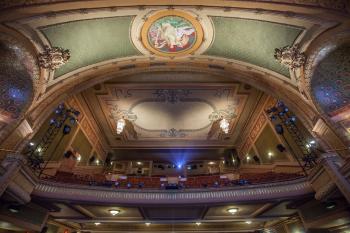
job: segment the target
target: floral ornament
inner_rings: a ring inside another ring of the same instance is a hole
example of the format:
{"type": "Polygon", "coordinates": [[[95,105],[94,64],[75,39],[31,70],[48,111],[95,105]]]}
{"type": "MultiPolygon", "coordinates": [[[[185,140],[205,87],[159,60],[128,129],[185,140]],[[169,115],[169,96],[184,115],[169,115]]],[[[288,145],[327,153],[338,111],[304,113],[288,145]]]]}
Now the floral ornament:
{"type": "Polygon", "coordinates": [[[68,49],[64,49],[60,47],[53,47],[45,46],[45,49],[43,53],[40,53],[38,58],[39,62],[39,66],[43,68],[48,69],[52,71],[59,68],[65,64],[67,63],[70,58],[70,52],[68,49]]]}
{"type": "Polygon", "coordinates": [[[299,68],[304,65],[306,61],[306,57],[304,53],[300,52],[300,50],[298,44],[296,44],[292,46],[287,46],[280,48],[276,48],[275,51],[274,58],[281,64],[293,70],[297,68],[299,68]]]}

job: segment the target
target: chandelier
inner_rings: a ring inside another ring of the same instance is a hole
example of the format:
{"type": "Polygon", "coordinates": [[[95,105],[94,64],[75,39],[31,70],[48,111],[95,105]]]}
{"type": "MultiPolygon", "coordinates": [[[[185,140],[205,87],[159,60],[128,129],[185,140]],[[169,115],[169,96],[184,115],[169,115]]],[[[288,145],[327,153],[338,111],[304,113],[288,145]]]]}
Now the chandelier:
{"type": "Polygon", "coordinates": [[[121,134],[125,126],[125,120],[121,118],[121,120],[120,118],[117,122],[117,134],[121,134]]]}
{"type": "Polygon", "coordinates": [[[223,118],[220,122],[220,127],[226,135],[227,133],[228,135],[229,129],[229,121],[228,123],[227,119],[223,118]]]}

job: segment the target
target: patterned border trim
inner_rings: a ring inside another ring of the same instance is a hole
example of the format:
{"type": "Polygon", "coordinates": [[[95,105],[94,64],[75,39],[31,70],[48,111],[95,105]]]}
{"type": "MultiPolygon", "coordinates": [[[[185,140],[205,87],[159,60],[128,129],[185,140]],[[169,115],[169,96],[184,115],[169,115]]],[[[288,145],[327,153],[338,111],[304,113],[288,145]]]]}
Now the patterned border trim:
{"type": "Polygon", "coordinates": [[[253,185],[244,187],[210,190],[186,190],[182,191],[144,190],[115,190],[107,188],[64,184],[45,181],[41,181],[36,187],[32,195],[45,198],[54,199],[62,199],[70,201],[80,201],[106,203],[135,204],[168,204],[176,202],[177,204],[196,203],[218,203],[238,201],[255,201],[262,200],[281,199],[301,196],[313,194],[311,186],[304,177],[296,180],[267,184],[253,185]]]}

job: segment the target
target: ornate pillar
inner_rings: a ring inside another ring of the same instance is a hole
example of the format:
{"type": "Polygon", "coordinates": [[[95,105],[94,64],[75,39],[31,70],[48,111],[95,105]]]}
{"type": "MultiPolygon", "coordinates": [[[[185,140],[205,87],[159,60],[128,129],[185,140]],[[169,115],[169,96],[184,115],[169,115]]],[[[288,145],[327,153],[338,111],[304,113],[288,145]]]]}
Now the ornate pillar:
{"type": "Polygon", "coordinates": [[[38,181],[34,174],[25,164],[25,159],[22,155],[18,154],[10,154],[2,161],[1,166],[3,170],[3,174],[0,178],[0,196],[6,191],[10,195],[19,203],[24,204],[30,202],[31,198],[30,196],[36,185],[38,181]]]}
{"type": "Polygon", "coordinates": [[[316,193],[314,197],[318,200],[326,200],[335,190],[337,187],[346,199],[349,204],[350,202],[350,185],[349,178],[350,164],[350,160],[343,161],[340,156],[334,153],[326,153],[322,155],[319,161],[319,165],[315,168],[313,170],[309,177],[309,180],[316,193]]]}

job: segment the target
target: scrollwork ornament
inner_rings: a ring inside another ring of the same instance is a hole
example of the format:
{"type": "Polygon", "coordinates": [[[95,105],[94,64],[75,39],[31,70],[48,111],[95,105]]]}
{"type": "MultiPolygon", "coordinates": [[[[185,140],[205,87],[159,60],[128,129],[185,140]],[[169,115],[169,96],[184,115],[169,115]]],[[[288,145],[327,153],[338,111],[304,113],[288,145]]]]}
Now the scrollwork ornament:
{"type": "Polygon", "coordinates": [[[306,62],[306,58],[305,54],[300,51],[298,44],[294,44],[296,45],[281,47],[283,48],[277,48],[275,49],[274,58],[281,64],[287,67],[292,70],[294,70],[303,66],[304,66],[305,62],[306,62]]]}
{"type": "Polygon", "coordinates": [[[40,53],[38,58],[40,67],[53,71],[59,68],[65,64],[67,63],[70,58],[70,52],[68,49],[64,49],[60,47],[53,47],[45,46],[45,49],[43,53],[40,53]]]}

